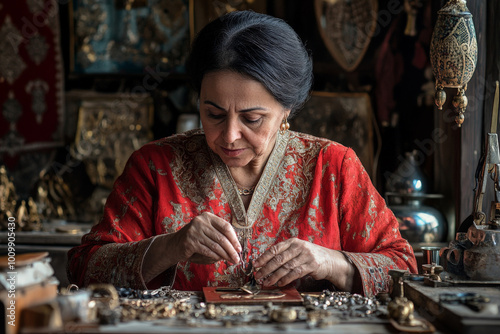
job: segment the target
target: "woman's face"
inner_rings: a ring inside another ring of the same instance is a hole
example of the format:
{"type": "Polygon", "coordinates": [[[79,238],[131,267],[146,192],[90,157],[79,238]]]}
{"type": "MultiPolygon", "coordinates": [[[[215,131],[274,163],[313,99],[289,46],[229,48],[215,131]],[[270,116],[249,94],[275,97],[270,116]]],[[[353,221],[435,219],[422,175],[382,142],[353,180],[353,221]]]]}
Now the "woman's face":
{"type": "Polygon", "coordinates": [[[289,113],[267,90],[261,83],[235,72],[229,71],[219,71],[206,74],[202,81],[200,96],[200,117],[209,147],[230,167],[244,167],[250,164],[259,167],[263,167],[274,146],[276,135],[282,121],[289,113]]]}

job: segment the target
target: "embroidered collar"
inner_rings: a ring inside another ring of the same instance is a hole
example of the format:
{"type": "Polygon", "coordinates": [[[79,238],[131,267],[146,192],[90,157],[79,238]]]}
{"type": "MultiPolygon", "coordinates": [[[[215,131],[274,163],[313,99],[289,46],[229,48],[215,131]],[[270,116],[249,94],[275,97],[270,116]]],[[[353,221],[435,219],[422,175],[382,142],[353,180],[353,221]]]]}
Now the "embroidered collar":
{"type": "Polygon", "coordinates": [[[282,134],[278,131],[275,145],[270,155],[259,181],[256,186],[247,211],[246,211],[242,200],[238,193],[238,188],[232,176],[228,167],[223,162],[221,158],[209,149],[213,164],[218,178],[226,195],[233,214],[232,224],[236,227],[241,228],[246,228],[251,227],[256,220],[258,216],[262,211],[262,206],[275,178],[282,160],[285,154],[290,135],[289,130],[282,134]]]}

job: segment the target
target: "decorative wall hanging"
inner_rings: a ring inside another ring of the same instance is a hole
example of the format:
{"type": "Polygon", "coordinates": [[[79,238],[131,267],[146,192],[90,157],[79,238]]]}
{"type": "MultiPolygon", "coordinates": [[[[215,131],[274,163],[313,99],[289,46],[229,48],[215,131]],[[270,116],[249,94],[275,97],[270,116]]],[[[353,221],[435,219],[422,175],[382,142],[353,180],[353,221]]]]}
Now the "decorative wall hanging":
{"type": "Polygon", "coordinates": [[[471,14],[466,5],[466,0],[449,0],[442,9],[438,11],[438,16],[432,37],[430,51],[431,62],[436,80],[436,84],[435,103],[441,111],[446,99],[446,94],[443,88],[454,88],[458,89],[457,95],[453,98],[452,103],[458,114],[455,118],[455,122],[460,126],[464,121],[465,117],[464,113],[468,102],[465,92],[467,89],[467,84],[474,73],[477,61],[477,44],[475,30],[471,14]]]}
{"type": "Polygon", "coordinates": [[[86,172],[95,188],[92,194],[86,203],[86,220],[95,221],[102,213],[103,205],[111,190],[113,183],[122,172],[128,159],[133,152],[152,139],[153,100],[149,94],[106,94],[86,92],[81,95],[75,142],[71,149],[71,155],[76,159],[84,162],[86,172]]]}
{"type": "Polygon", "coordinates": [[[0,164],[4,164],[12,177],[21,198],[25,198],[37,180],[39,172],[52,161],[55,149],[63,146],[64,111],[63,96],[63,70],[60,46],[60,35],[58,3],[52,0],[19,0],[15,1],[2,1],[0,12],[0,164]]]}
{"type": "Polygon", "coordinates": [[[185,59],[189,49],[189,0],[117,0],[113,1],[91,0],[72,0],[72,25],[71,40],[72,62],[71,67],[74,72],[80,74],[117,73],[132,74],[143,73],[148,66],[156,71],[183,72],[185,59]]]}
{"type": "Polygon", "coordinates": [[[133,152],[152,139],[151,131],[153,112],[153,102],[149,94],[108,94],[90,93],[82,96],[81,105],[79,109],[79,113],[76,137],[72,152],[75,158],[84,162],[88,173],[93,184],[111,189],[114,181],[122,171],[128,159],[133,152]]]}
{"type": "Polygon", "coordinates": [[[315,0],[315,13],[318,26],[321,36],[327,48],[334,59],[345,71],[354,71],[363,58],[366,52],[377,25],[378,0],[315,0]]]}
{"type": "Polygon", "coordinates": [[[376,175],[376,165],[379,147],[376,149],[374,145],[374,135],[378,136],[375,119],[373,113],[369,95],[365,93],[345,93],[313,92],[301,112],[290,121],[290,129],[296,131],[302,132],[317,136],[334,140],[346,146],[353,148],[373,181],[376,175]]]}

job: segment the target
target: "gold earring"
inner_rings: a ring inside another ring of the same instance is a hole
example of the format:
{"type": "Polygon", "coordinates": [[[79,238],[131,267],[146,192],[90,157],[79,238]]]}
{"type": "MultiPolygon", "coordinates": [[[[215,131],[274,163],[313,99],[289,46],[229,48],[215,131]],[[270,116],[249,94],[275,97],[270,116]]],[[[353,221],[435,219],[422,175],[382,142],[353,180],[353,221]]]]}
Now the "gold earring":
{"type": "Polygon", "coordinates": [[[280,126],[280,133],[283,134],[290,128],[290,124],[288,123],[287,118],[284,118],[280,126]]]}

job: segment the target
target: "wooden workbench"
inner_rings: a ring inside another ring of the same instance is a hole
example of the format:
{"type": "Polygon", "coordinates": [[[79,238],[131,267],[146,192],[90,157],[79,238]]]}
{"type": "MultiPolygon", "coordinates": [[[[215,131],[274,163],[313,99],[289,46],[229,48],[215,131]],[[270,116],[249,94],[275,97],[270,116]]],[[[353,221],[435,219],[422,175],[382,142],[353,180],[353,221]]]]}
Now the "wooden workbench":
{"type": "MultiPolygon", "coordinates": [[[[113,333],[136,334],[159,333],[175,334],[180,333],[210,334],[241,333],[275,334],[279,333],[324,334],[328,333],[343,334],[387,334],[398,333],[387,318],[379,316],[361,317],[342,316],[341,311],[338,317],[333,316],[332,321],[323,326],[310,328],[303,318],[291,323],[269,322],[265,323],[248,321],[243,318],[243,323],[229,323],[222,320],[212,320],[204,317],[188,318],[175,316],[171,318],[146,321],[135,320],[109,325],[76,325],[66,324],[64,329],[57,331],[53,331],[36,328],[28,330],[24,329],[21,333],[27,334],[68,333],[113,333]]],[[[455,332],[438,327],[434,334],[450,334],[455,332]]],[[[192,296],[191,301],[195,303],[200,301],[199,296],[192,296]]],[[[258,309],[259,305],[249,305],[248,307],[251,311],[253,306],[258,309]]],[[[305,309],[304,306],[292,306],[297,309],[305,309]]],[[[423,318],[419,315],[415,314],[417,318],[423,318]]],[[[228,308],[239,306],[228,306],[228,308]]]]}
{"type": "Polygon", "coordinates": [[[404,285],[405,287],[405,296],[414,302],[416,311],[432,322],[438,324],[454,333],[467,334],[496,334],[500,333],[500,287],[490,286],[481,287],[461,285],[445,287],[434,287],[426,285],[422,282],[412,281],[406,281],[404,285]],[[460,294],[462,293],[476,293],[481,296],[489,298],[490,302],[482,304],[482,310],[476,311],[461,303],[453,304],[440,302],[440,295],[445,294],[460,294]]]}

